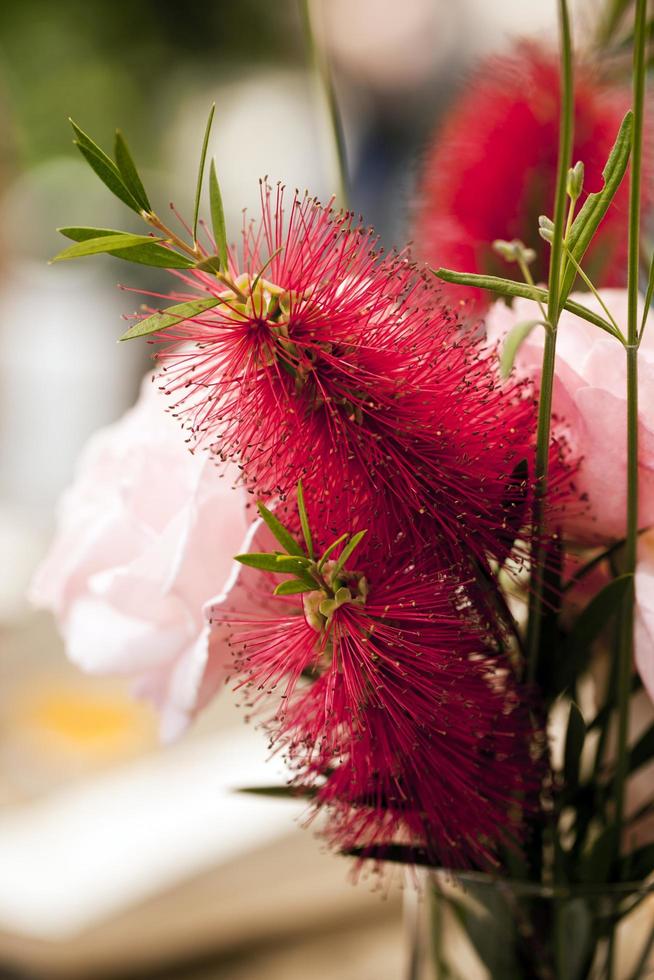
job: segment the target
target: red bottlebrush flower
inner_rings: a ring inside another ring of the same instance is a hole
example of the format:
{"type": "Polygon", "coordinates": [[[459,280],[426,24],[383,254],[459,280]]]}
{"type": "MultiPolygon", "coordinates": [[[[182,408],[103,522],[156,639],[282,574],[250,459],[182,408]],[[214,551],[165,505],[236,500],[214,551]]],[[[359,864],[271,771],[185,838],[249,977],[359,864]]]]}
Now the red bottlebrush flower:
{"type": "MultiPolygon", "coordinates": [[[[495,239],[520,239],[536,251],[538,257],[532,268],[535,281],[546,281],[550,249],[538,236],[538,214],[552,215],[556,176],[560,98],[560,68],[557,53],[530,42],[523,42],[509,55],[492,57],[485,62],[457,102],[451,107],[426,158],[418,188],[414,233],[418,252],[433,265],[467,272],[506,275],[506,266],[490,247],[495,239]]],[[[583,161],[585,168],[583,196],[602,187],[602,171],[630,101],[629,91],[602,83],[593,67],[580,63],[575,73],[575,133],[572,162],[583,161]]],[[[624,180],[588,254],[584,264],[596,286],[620,286],[625,284],[628,213],[628,185],[624,180]]],[[[447,295],[454,300],[468,300],[477,312],[484,311],[490,296],[480,290],[447,285],[447,295]]]]}
{"type": "MultiPolygon", "coordinates": [[[[299,785],[316,787],[316,808],[326,807],[331,816],[326,833],[335,845],[372,854],[376,846],[398,843],[419,847],[430,861],[452,867],[488,867],[497,862],[498,847],[520,837],[521,813],[532,808],[543,771],[533,752],[538,739],[507,663],[491,649],[474,620],[462,583],[438,567],[427,548],[416,556],[408,549],[383,556],[364,541],[344,564],[333,556],[323,563],[301,559],[321,584],[298,595],[278,596],[279,614],[266,602],[266,613],[255,613],[265,588],[266,572],[245,569],[235,595],[211,608],[212,629],[228,634],[239,686],[247,688],[252,704],[264,709],[270,696],[277,697],[279,706],[268,726],[273,744],[285,751],[299,785]]],[[[262,561],[252,554],[246,561],[262,561]]]]}
{"type": "Polygon", "coordinates": [[[309,499],[319,500],[328,527],[354,513],[387,542],[399,526],[414,525],[423,513],[432,521],[430,536],[446,543],[450,552],[461,552],[464,541],[477,555],[504,556],[518,528],[529,492],[529,466],[535,422],[533,405],[522,386],[503,385],[479,341],[464,334],[453,315],[442,305],[436,281],[402,255],[383,256],[376,251],[373,234],[310,198],[294,199],[285,223],[282,191],[264,186],[261,225],[245,227],[242,261],[232,254],[230,271],[238,296],[209,274],[198,272],[180,278],[225,300],[221,305],[166,330],[157,338],[171,343],[159,353],[165,392],[174,399],[173,409],[191,430],[192,439],[239,463],[249,486],[262,495],[289,495],[302,477],[309,499]]]}

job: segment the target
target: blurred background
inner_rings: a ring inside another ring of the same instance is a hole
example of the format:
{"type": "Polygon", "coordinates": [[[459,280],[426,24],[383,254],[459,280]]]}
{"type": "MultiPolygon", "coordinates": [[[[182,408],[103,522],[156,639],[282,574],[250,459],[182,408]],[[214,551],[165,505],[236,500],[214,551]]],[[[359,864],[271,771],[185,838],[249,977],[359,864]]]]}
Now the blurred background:
{"type": "MultiPolygon", "coordinates": [[[[296,0],[197,3],[24,0],[0,5],[0,447],[0,911],[0,977],[178,977],[244,980],[335,976],[334,948],[341,980],[389,980],[403,975],[399,888],[350,884],[345,860],[325,854],[310,832],[299,830],[297,805],[233,795],[231,788],[243,783],[275,782],[264,744],[225,697],[175,747],[159,747],[154,716],[117,681],[85,677],[67,663],[52,620],[29,609],[24,591],[52,532],[57,498],[72,476],[76,457],[90,432],[118,417],[132,403],[147,362],[147,348],[116,344],[122,316],[137,305],[116,283],[166,291],[166,276],[107,257],[51,267],[46,260],[61,248],[57,225],[89,224],[138,230],[129,213],[103,188],[72,146],[68,115],[107,147],[120,125],[161,209],[172,199],[183,214],[190,215],[200,140],[211,101],[218,106],[210,150],[218,162],[229,232],[237,235],[243,207],[255,207],[263,174],[327,199],[336,187],[333,156],[322,99],[310,69],[296,0]]],[[[413,184],[425,142],[477,59],[520,33],[555,37],[555,3],[532,0],[316,0],[312,11],[319,42],[331,62],[344,119],[355,206],[389,244],[402,243],[408,231],[413,184]]]]}

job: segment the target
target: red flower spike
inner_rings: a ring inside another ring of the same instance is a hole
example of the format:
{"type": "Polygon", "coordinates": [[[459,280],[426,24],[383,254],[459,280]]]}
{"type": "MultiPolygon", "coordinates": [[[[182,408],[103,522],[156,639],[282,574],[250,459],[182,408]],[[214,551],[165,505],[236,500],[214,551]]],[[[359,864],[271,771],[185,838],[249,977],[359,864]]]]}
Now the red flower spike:
{"type": "MultiPolygon", "coordinates": [[[[512,271],[491,249],[495,239],[520,239],[538,253],[531,271],[536,282],[546,282],[550,248],[538,236],[538,215],[552,215],[556,175],[560,97],[560,67],[556,52],[532,42],[522,42],[508,55],[492,57],[484,63],[445,118],[426,157],[422,178],[418,185],[414,234],[418,253],[433,266],[462,271],[513,277],[512,271]]],[[[575,72],[575,133],[572,160],[584,163],[585,177],[580,207],[587,194],[603,187],[601,174],[631,99],[626,89],[601,83],[596,69],[580,61],[575,72]]],[[[628,213],[628,182],[624,180],[585,259],[585,267],[597,287],[622,286],[626,281],[626,252],[628,213]]],[[[470,313],[482,313],[492,297],[481,290],[445,285],[446,293],[452,300],[467,301],[470,313]]],[[[645,173],[652,172],[651,151],[645,153],[645,173]]],[[[651,204],[651,192],[646,192],[646,203],[651,204]]]]}
{"type": "Polygon", "coordinates": [[[353,224],[352,217],[323,208],[314,199],[294,197],[285,223],[282,191],[263,186],[261,223],[245,227],[241,273],[232,254],[230,271],[241,298],[205,272],[180,278],[224,298],[224,304],[164,331],[158,339],[170,342],[159,354],[165,392],[174,400],[173,409],[190,429],[192,442],[208,444],[219,456],[239,461],[247,484],[261,496],[290,496],[301,477],[309,500],[320,500],[323,520],[332,531],[355,518],[387,546],[400,528],[411,531],[423,518],[431,522],[427,535],[440,541],[452,559],[469,549],[480,558],[504,558],[526,511],[531,492],[529,476],[535,426],[534,405],[523,385],[502,384],[480,341],[464,334],[453,315],[442,305],[434,278],[413,266],[405,255],[380,256],[371,232],[353,224]]]}
{"type": "MultiPolygon", "coordinates": [[[[431,554],[394,553],[381,561],[365,538],[341,570],[333,559],[323,567],[325,588],[293,597],[277,597],[281,612],[250,619],[217,605],[210,614],[215,629],[228,630],[234,655],[234,676],[247,691],[249,704],[264,712],[272,697],[279,707],[267,726],[274,746],[285,751],[299,786],[317,788],[316,807],[328,810],[327,836],[335,846],[373,852],[377,845],[393,842],[418,846],[432,862],[452,867],[491,867],[497,863],[499,847],[516,842],[522,831],[522,814],[534,807],[543,771],[536,752],[540,741],[510,670],[470,621],[463,584],[436,566],[431,554]]],[[[255,570],[256,591],[260,593],[262,572],[255,570]]]]}

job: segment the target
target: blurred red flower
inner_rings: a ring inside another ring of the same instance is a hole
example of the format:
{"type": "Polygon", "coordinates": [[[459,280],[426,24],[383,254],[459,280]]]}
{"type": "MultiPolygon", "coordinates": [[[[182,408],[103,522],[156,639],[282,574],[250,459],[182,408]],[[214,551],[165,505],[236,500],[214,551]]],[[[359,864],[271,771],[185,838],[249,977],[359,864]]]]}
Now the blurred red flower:
{"type": "MultiPolygon", "coordinates": [[[[418,188],[414,232],[418,253],[434,267],[442,266],[461,271],[507,276],[507,265],[491,250],[494,239],[520,239],[538,253],[532,271],[536,283],[547,280],[549,246],[538,237],[538,215],[552,215],[557,163],[560,71],[557,53],[532,42],[521,42],[511,54],[493,57],[486,61],[446,116],[427,155],[418,188]]],[[[590,65],[579,62],[575,74],[575,132],[572,162],[584,161],[585,177],[582,198],[603,186],[601,174],[630,101],[628,90],[603,83],[590,65]]],[[[585,268],[598,288],[625,284],[628,205],[628,183],[624,180],[585,260],[585,268]]],[[[480,313],[489,303],[489,294],[478,289],[445,285],[449,299],[468,302],[470,312],[480,313]]],[[[643,182],[645,202],[651,199],[646,178],[643,182]]],[[[651,170],[646,153],[645,170],[651,170]]]]}

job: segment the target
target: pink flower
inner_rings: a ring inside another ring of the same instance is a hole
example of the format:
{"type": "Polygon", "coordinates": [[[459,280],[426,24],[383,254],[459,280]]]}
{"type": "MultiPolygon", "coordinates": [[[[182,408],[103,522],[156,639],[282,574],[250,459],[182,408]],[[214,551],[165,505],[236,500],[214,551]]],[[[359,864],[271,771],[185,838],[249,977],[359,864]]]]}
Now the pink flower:
{"type": "MultiPolygon", "coordinates": [[[[453,867],[496,865],[498,845],[519,837],[521,809],[533,804],[543,770],[532,753],[537,736],[509,666],[494,651],[476,622],[464,595],[466,584],[437,566],[431,546],[419,551],[398,543],[392,554],[382,554],[366,537],[341,569],[338,563],[339,547],[317,573],[323,584],[301,594],[271,597],[271,589],[279,581],[260,569],[243,568],[235,590],[207,607],[215,631],[233,649],[235,678],[250,704],[266,714],[272,743],[285,751],[297,784],[316,788],[316,807],[328,810],[327,836],[336,847],[359,848],[364,856],[376,854],[393,842],[419,847],[430,861],[453,867]]],[[[318,554],[329,543],[314,538],[318,554]]]]}
{"type": "Polygon", "coordinates": [[[56,537],[32,584],[31,597],[36,605],[54,611],[70,658],[88,672],[133,675],[137,692],[160,708],[162,737],[174,738],[213,695],[226,676],[223,651],[211,640],[203,613],[203,602],[225,587],[233,568],[232,557],[240,548],[247,526],[244,493],[232,487],[235,471],[220,472],[208,456],[189,453],[177,423],[165,413],[164,400],[147,378],[138,402],[121,420],[94,435],[81,456],[75,481],[61,500],[56,537]]]}
{"type": "MultiPolygon", "coordinates": [[[[553,407],[557,418],[556,429],[564,436],[573,457],[580,461],[575,480],[578,491],[587,501],[587,507],[570,509],[563,517],[563,526],[570,537],[587,544],[623,538],[625,531],[626,501],[626,360],[623,347],[605,332],[564,310],[561,317],[557,341],[557,357],[553,407]]],[[[654,524],[654,334],[651,323],[645,330],[639,356],[639,438],[640,526],[654,524]]],[[[487,315],[488,342],[501,341],[516,324],[542,318],[537,304],[518,298],[510,309],[502,302],[495,303],[487,315]]],[[[537,326],[520,348],[516,360],[518,377],[540,379],[544,331],[537,326]]],[[[627,294],[622,290],[603,290],[600,295],[621,329],[626,332],[627,294]]],[[[599,314],[605,316],[599,302],[588,293],[571,297],[599,314]]]]}

